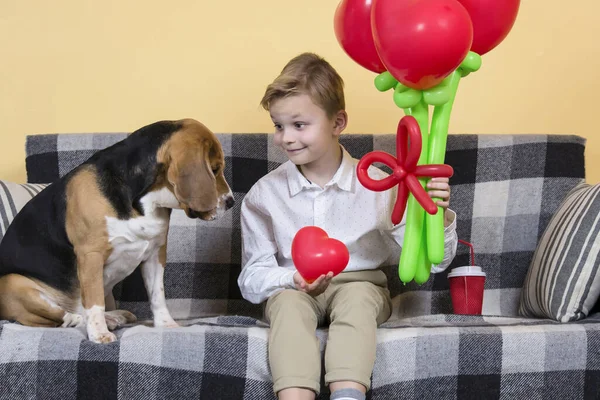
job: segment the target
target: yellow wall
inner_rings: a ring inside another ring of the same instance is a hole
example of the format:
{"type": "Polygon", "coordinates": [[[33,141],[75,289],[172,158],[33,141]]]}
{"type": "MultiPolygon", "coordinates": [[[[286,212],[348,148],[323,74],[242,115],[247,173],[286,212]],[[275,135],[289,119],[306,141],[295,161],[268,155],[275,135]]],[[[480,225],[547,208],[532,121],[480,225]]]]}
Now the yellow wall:
{"type": "MultiPolygon", "coordinates": [[[[377,92],[372,83],[374,75],[351,61],[337,44],[333,31],[333,14],[338,0],[173,1],[67,0],[0,0],[0,179],[25,180],[24,157],[25,134],[68,132],[130,131],[155,120],[191,117],[203,121],[215,132],[271,132],[271,124],[267,114],[257,106],[265,85],[278,73],[288,59],[302,51],[315,51],[326,57],[339,71],[346,81],[350,123],[347,132],[393,132],[401,113],[392,103],[391,94],[377,92]]],[[[600,182],[600,134],[594,127],[597,97],[600,92],[600,23],[596,20],[600,10],[599,0],[523,0],[517,23],[508,38],[496,49],[484,57],[483,69],[461,83],[451,125],[451,133],[575,133],[587,138],[587,173],[589,182],[600,182]]]]}

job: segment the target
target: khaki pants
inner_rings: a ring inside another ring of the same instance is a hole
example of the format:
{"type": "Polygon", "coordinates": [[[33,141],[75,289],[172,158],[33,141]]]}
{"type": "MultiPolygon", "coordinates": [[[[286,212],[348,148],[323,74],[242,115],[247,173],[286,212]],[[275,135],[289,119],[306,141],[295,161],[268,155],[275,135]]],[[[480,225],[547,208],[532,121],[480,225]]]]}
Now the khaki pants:
{"type": "Polygon", "coordinates": [[[318,325],[329,322],[329,331],[325,354],[326,384],[337,381],[352,381],[363,384],[368,390],[376,353],[376,328],[390,317],[391,309],[391,301],[385,274],[379,270],[347,272],[334,277],[330,285],[324,293],[314,298],[307,294],[294,289],[286,289],[269,298],[266,305],[265,315],[271,327],[269,338],[269,361],[273,378],[275,393],[287,388],[296,387],[306,388],[320,393],[321,360],[318,340],[315,333],[318,325]]]}

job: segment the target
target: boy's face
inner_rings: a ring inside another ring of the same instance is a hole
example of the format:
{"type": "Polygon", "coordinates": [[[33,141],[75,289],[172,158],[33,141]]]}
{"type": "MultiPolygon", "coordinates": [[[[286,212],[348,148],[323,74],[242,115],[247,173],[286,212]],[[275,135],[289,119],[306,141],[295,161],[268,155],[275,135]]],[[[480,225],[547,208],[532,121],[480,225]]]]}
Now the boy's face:
{"type": "Polygon", "coordinates": [[[338,146],[338,138],[346,124],[346,111],[340,111],[334,118],[329,118],[324,110],[312,102],[311,98],[305,94],[300,94],[276,100],[270,106],[270,114],[275,127],[274,143],[282,148],[293,163],[297,165],[304,165],[317,162],[323,157],[329,154],[338,146]]]}

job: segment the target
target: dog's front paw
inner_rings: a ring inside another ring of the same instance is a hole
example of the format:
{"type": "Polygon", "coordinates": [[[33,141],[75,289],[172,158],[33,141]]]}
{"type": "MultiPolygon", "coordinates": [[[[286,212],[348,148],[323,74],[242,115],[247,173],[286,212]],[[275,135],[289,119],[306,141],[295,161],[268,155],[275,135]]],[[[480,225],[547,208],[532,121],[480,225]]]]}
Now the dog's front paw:
{"type": "Polygon", "coordinates": [[[115,310],[113,311],[109,311],[104,314],[105,319],[108,329],[112,331],[123,326],[128,323],[136,322],[137,319],[135,315],[128,311],[124,310],[115,310]]]}
{"type": "Polygon", "coordinates": [[[83,315],[66,312],[64,316],[63,317],[63,323],[60,327],[78,327],[83,325],[84,324],[84,320],[82,316],[83,315]]]}
{"type": "Polygon", "coordinates": [[[172,328],[180,327],[180,325],[173,320],[172,319],[170,320],[162,319],[164,320],[156,320],[154,324],[155,327],[159,327],[172,328]]]}
{"type": "Polygon", "coordinates": [[[117,340],[117,336],[112,333],[107,331],[105,332],[100,332],[90,333],[89,336],[89,340],[96,343],[104,344],[113,342],[117,340]]]}

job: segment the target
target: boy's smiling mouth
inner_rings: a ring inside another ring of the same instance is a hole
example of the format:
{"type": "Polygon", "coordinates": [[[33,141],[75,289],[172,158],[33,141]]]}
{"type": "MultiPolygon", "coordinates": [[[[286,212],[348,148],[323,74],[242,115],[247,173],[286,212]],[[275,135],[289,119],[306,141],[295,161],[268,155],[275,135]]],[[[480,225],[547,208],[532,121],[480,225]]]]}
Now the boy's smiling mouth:
{"type": "Polygon", "coordinates": [[[307,148],[305,147],[301,147],[303,148],[293,149],[286,149],[286,150],[288,153],[295,154],[307,148]]]}

